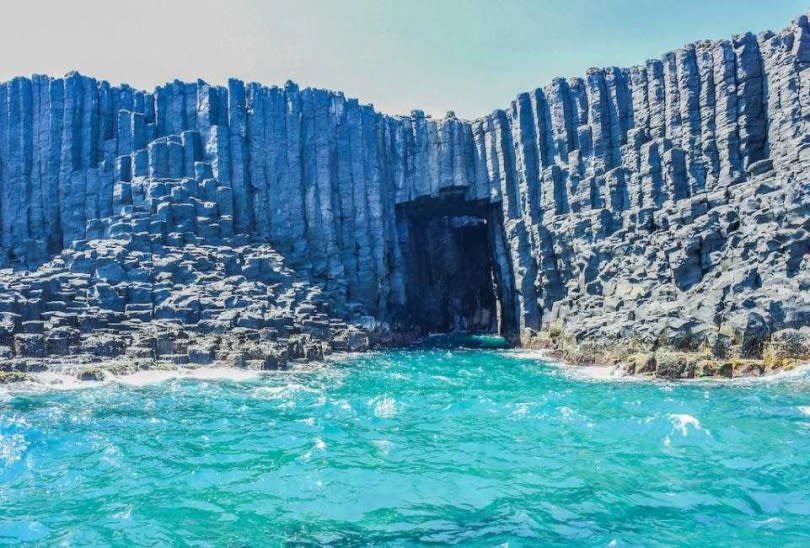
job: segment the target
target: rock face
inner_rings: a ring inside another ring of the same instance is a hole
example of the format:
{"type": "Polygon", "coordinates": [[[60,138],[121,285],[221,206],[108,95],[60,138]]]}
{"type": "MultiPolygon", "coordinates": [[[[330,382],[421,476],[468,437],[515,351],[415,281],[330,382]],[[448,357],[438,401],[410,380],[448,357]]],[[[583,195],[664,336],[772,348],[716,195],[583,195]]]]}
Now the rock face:
{"type": "Polygon", "coordinates": [[[387,116],[338,93],[287,84],[282,88],[230,80],[226,87],[176,81],[148,93],[82,76],[17,78],[0,86],[0,264],[10,268],[2,274],[0,343],[21,357],[69,351],[97,330],[115,330],[122,320],[158,325],[161,321],[218,330],[241,326],[261,332],[292,279],[325,296],[329,310],[308,318],[325,329],[330,320],[405,328],[497,328],[516,341],[531,343],[551,333],[556,345],[604,348],[629,340],[641,350],[705,351],[716,357],[759,358],[774,333],[810,325],[810,129],[810,27],[804,15],[782,32],[739,35],[730,40],[696,43],[630,69],[590,69],[584,78],[556,79],[546,87],[519,95],[509,108],[469,122],[450,114],[438,121],[417,110],[407,117],[387,116]],[[83,325],[83,314],[99,319],[100,325],[83,325]],[[286,268],[288,285],[274,279],[286,268]]]}

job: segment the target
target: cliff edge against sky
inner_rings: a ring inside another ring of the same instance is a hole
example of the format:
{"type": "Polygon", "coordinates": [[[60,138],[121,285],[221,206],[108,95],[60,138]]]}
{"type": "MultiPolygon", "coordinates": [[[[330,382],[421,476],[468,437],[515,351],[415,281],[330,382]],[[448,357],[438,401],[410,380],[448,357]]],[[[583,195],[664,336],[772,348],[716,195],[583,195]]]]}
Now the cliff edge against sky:
{"type": "Polygon", "coordinates": [[[522,344],[556,347],[574,361],[621,361],[631,371],[670,377],[759,373],[810,355],[810,233],[810,70],[810,28],[804,15],[783,31],[692,44],[634,68],[590,69],[583,78],[559,79],[478,120],[432,119],[415,110],[410,117],[390,117],[335,92],[229,81],[227,87],[174,81],[150,93],[81,76],[17,78],[0,86],[0,265],[0,354],[19,370],[50,354],[202,363],[227,359],[236,364],[275,367],[291,359],[314,359],[333,349],[361,349],[392,334],[453,330],[497,331],[522,344]]]}

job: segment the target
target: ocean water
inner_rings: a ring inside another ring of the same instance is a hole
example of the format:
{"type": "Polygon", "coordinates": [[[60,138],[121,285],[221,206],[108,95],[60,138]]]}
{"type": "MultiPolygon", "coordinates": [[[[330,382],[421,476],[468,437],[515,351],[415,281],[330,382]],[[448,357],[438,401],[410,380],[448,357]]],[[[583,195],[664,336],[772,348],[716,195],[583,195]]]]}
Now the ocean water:
{"type": "Polygon", "coordinates": [[[810,374],[798,373],[770,380],[672,383],[594,378],[588,370],[558,367],[528,353],[491,349],[437,348],[349,357],[324,367],[238,380],[171,379],[155,384],[109,384],[98,388],[31,394],[4,394],[0,400],[0,541],[47,545],[185,545],[270,546],[282,544],[524,546],[553,545],[604,546],[807,546],[810,542],[810,374]]]}

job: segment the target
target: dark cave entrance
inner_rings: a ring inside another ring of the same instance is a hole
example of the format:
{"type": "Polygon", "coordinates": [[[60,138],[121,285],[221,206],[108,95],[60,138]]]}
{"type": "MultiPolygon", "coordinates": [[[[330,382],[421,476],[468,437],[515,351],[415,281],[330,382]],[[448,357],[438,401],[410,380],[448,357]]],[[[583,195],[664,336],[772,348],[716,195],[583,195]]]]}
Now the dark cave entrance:
{"type": "Polygon", "coordinates": [[[503,274],[496,259],[496,238],[500,237],[499,209],[487,200],[467,201],[462,194],[436,198],[426,198],[400,205],[396,214],[405,239],[403,247],[406,269],[407,312],[410,322],[424,334],[458,331],[507,335],[510,331],[504,308],[503,274]]]}

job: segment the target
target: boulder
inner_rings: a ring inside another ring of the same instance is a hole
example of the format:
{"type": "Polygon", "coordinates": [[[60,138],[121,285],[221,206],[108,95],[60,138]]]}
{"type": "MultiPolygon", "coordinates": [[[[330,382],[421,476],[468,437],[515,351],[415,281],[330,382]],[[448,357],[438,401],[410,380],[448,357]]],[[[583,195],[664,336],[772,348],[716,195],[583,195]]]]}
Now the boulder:
{"type": "Polygon", "coordinates": [[[18,334],[14,336],[14,346],[15,354],[22,357],[28,357],[41,358],[46,356],[46,350],[45,339],[42,334],[18,334]]]}

